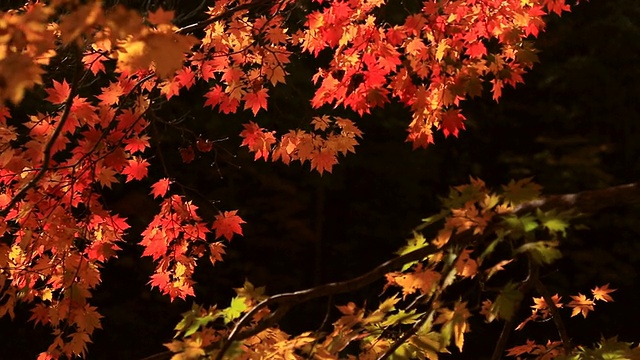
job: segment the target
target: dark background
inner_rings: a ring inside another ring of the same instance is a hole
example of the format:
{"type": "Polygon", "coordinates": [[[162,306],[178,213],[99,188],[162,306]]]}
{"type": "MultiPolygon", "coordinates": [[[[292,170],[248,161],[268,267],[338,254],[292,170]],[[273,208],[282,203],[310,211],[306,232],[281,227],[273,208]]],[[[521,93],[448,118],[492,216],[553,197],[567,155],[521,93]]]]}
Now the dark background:
{"type": "MultiPolygon", "coordinates": [[[[550,16],[547,31],[536,41],[541,61],[516,90],[507,89],[499,104],[490,100],[490,95],[464,103],[467,129],[457,138],[437,136],[435,145],[415,152],[405,141],[409,112],[394,104],[356,121],[365,134],[355,154],[342,159],[331,174],[320,176],[305,166],[255,162],[245,149],[238,149],[241,124],[253,119],[248,112],[228,117],[203,108],[202,87],[183,94],[158,112],[166,120],[181,118],[184,132],[158,124],[155,148],[162,152],[175,179],[199,190],[189,194],[209,218],[219,210],[237,209],[246,222],[243,237],[235,237],[228,246],[225,261],[213,267],[203,261],[196,272],[198,303],[227,305],[233,291],[247,279],[257,286],[266,286],[269,294],[302,289],[321,283],[349,279],[392,257],[419,220],[439,210],[439,197],[447,195],[449,186],[467,182],[470,174],[497,188],[513,178],[532,177],[549,193],[568,193],[637,181],[640,176],[640,130],[638,125],[640,86],[640,4],[637,0],[590,0],[560,18],[550,16]],[[187,146],[200,134],[216,141],[215,153],[202,155],[189,165],[181,163],[177,148],[187,146]]],[[[157,204],[148,196],[149,184],[143,183],[104,193],[110,208],[129,217],[132,226],[122,253],[104,268],[103,282],[92,299],[104,316],[103,329],[96,331],[87,359],[136,359],[164,350],[161,344],[173,338],[172,329],[194,299],[170,301],[146,285],[154,268],[149,258],[140,259],[139,234],[157,210],[157,204]]],[[[570,232],[562,247],[564,258],[545,274],[544,283],[565,298],[606,283],[617,289],[614,303],[598,305],[588,319],[566,318],[570,336],[578,343],[591,344],[601,338],[617,335],[624,341],[638,340],[636,328],[639,321],[638,268],[640,261],[640,207],[612,208],[581,221],[591,229],[570,232]]],[[[315,113],[307,102],[313,89],[308,82],[317,64],[312,57],[301,56],[289,69],[288,85],[273,92],[267,113],[259,114],[260,125],[281,132],[305,125],[315,113]]],[[[0,359],[33,359],[51,341],[46,329],[32,327],[27,309],[18,309],[16,320],[0,319],[0,359]]],[[[327,305],[325,299],[296,307],[282,322],[283,329],[295,332],[319,327],[327,305]]],[[[489,358],[498,335],[499,325],[474,324],[466,339],[471,359],[489,358]]],[[[514,334],[509,346],[521,344],[528,338],[556,338],[552,323],[531,324],[528,332],[514,334]]],[[[374,298],[380,293],[380,282],[357,293],[334,298],[331,305],[374,298]]],[[[164,176],[159,168],[151,168],[151,178],[164,176]]],[[[347,114],[327,108],[319,112],[347,114]]]]}

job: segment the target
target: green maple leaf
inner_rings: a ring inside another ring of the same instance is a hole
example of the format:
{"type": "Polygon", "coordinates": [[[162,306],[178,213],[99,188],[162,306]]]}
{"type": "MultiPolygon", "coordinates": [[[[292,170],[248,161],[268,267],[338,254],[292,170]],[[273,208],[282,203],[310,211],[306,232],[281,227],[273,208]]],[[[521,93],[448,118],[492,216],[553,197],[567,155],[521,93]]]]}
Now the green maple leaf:
{"type": "Polygon", "coordinates": [[[516,206],[520,204],[537,198],[540,196],[541,186],[532,182],[532,178],[527,178],[516,181],[511,180],[507,186],[503,186],[504,192],[503,196],[510,206],[516,206]]]}
{"type": "Polygon", "coordinates": [[[238,297],[233,298],[229,307],[223,310],[222,313],[225,323],[229,323],[234,320],[240,317],[243,312],[247,310],[247,306],[244,297],[238,297]]]}
{"type": "Polygon", "coordinates": [[[518,285],[514,283],[509,283],[502,289],[491,308],[491,313],[496,314],[502,319],[508,320],[512,318],[515,312],[517,306],[523,298],[523,295],[518,288],[518,285]]]}

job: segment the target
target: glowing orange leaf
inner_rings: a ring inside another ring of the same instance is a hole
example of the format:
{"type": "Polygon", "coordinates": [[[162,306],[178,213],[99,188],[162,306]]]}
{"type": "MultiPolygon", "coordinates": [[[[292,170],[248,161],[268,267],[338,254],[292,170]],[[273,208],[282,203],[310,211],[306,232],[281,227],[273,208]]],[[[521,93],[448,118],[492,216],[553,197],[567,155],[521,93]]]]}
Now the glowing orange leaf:
{"type": "Polygon", "coordinates": [[[224,237],[228,240],[231,240],[234,234],[243,235],[241,225],[239,225],[246,222],[236,214],[237,210],[231,211],[226,211],[219,214],[215,216],[215,220],[212,225],[212,227],[215,231],[216,238],[224,237]]]}

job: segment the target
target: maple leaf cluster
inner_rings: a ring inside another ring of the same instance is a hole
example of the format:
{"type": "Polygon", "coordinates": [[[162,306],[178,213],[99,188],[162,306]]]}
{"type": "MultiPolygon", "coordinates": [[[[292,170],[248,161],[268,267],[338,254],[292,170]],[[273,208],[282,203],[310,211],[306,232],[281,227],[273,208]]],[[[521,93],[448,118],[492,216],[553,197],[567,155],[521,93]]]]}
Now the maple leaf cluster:
{"type": "Polygon", "coordinates": [[[207,235],[213,228],[216,238],[224,237],[230,241],[234,234],[242,235],[241,224],[245,222],[233,211],[228,211],[216,216],[215,220],[212,225],[208,225],[197,213],[198,207],[190,201],[185,201],[183,197],[176,195],[166,196],[170,183],[168,179],[161,179],[152,186],[152,196],[157,197],[166,197],[161,204],[159,213],[153,219],[142,233],[143,237],[140,243],[144,248],[143,256],[150,256],[157,263],[155,274],[151,276],[151,287],[157,287],[172,300],[178,297],[183,299],[187,296],[194,296],[193,287],[194,282],[191,278],[195,269],[197,260],[207,252],[212,263],[220,261],[225,253],[224,246],[221,242],[207,242],[207,235]]]}
{"type": "Polygon", "coordinates": [[[271,153],[273,161],[279,160],[286,164],[296,160],[302,163],[309,161],[311,165],[311,170],[316,170],[321,174],[325,171],[331,173],[334,165],[338,163],[338,155],[345,155],[350,152],[354,153],[357,142],[356,138],[362,137],[362,133],[351,120],[339,117],[332,118],[326,115],[321,117],[315,117],[311,122],[315,131],[309,132],[302,130],[293,130],[282,136],[276,147],[272,146],[276,143],[274,132],[269,132],[252,122],[243,126],[245,129],[239,134],[243,139],[242,146],[247,146],[251,152],[255,152],[255,160],[262,158],[266,161],[271,153]]]}

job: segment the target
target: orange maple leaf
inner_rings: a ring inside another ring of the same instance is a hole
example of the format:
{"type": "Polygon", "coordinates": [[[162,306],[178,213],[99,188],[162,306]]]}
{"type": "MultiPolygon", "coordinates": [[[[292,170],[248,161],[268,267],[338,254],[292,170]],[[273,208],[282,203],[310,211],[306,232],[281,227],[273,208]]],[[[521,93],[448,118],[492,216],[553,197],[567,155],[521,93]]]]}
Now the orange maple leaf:
{"type": "Polygon", "coordinates": [[[224,246],[225,245],[220,242],[215,242],[210,244],[210,260],[213,266],[217,261],[222,261],[222,257],[225,253],[224,246]]]}
{"type": "Polygon", "coordinates": [[[166,81],[159,85],[161,94],[165,95],[168,101],[169,100],[174,96],[180,95],[179,94],[180,90],[182,86],[177,77],[174,77],[172,81],[166,81]]]}
{"type": "Polygon", "coordinates": [[[83,64],[92,72],[94,76],[101,72],[106,73],[106,69],[104,63],[106,61],[111,59],[99,51],[94,52],[89,52],[84,54],[82,60],[83,64]]]}
{"type": "Polygon", "coordinates": [[[618,289],[609,289],[609,284],[605,284],[605,285],[601,287],[597,287],[597,285],[592,291],[593,296],[594,294],[594,300],[601,300],[607,302],[614,302],[613,298],[608,294],[615,291],[618,289]]]}
{"type": "Polygon", "coordinates": [[[231,240],[234,234],[243,235],[242,231],[241,224],[246,222],[240,217],[236,215],[237,209],[232,211],[226,211],[219,214],[215,216],[215,220],[212,225],[212,227],[215,231],[216,238],[219,238],[223,236],[228,240],[231,240]]]}
{"type": "Polygon", "coordinates": [[[184,67],[177,72],[175,78],[182,87],[187,87],[185,88],[189,89],[195,84],[196,80],[196,73],[194,73],[190,67],[184,67]]]}
{"type": "Polygon", "coordinates": [[[519,356],[525,354],[531,353],[535,350],[541,347],[541,345],[536,345],[535,341],[529,340],[527,340],[526,344],[513,347],[506,350],[508,351],[507,356],[516,357],[514,356],[519,356]]]}
{"type": "Polygon", "coordinates": [[[573,308],[571,317],[575,316],[581,313],[585,319],[589,311],[593,311],[595,304],[593,300],[589,299],[584,295],[579,293],[577,296],[570,296],[574,299],[567,305],[573,308]]]}
{"type": "Polygon", "coordinates": [[[45,89],[48,95],[48,96],[45,100],[50,102],[54,104],[61,104],[65,102],[69,95],[71,91],[70,85],[63,79],[62,83],[55,80],[53,80],[53,88],[45,89]]]}
{"type": "Polygon", "coordinates": [[[108,87],[102,88],[102,93],[96,97],[104,104],[108,106],[120,103],[118,98],[124,94],[124,90],[120,84],[116,82],[112,82],[108,87]]]}
{"type": "Polygon", "coordinates": [[[111,188],[111,184],[118,182],[117,178],[115,177],[116,171],[111,168],[107,167],[103,167],[98,170],[96,170],[96,176],[100,184],[108,188],[111,188]]]}
{"type": "Polygon", "coordinates": [[[331,173],[332,171],[332,166],[338,163],[335,152],[334,150],[324,148],[317,151],[313,151],[310,155],[311,165],[311,170],[315,169],[322,175],[324,171],[331,173]]]}
{"type": "Polygon", "coordinates": [[[149,193],[154,196],[154,198],[160,197],[164,197],[166,194],[168,190],[171,183],[171,181],[167,178],[163,178],[158,181],[151,186],[153,190],[149,193]]]}

